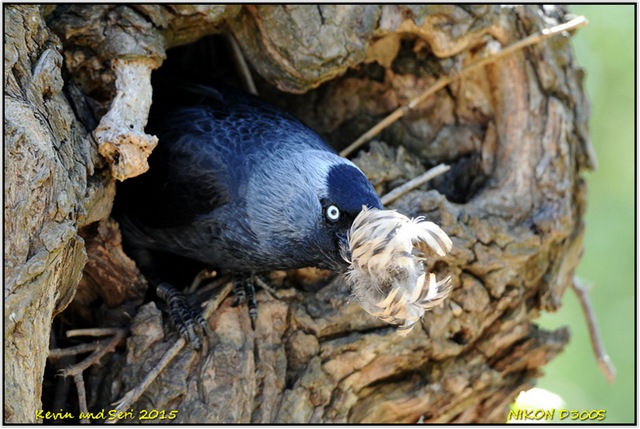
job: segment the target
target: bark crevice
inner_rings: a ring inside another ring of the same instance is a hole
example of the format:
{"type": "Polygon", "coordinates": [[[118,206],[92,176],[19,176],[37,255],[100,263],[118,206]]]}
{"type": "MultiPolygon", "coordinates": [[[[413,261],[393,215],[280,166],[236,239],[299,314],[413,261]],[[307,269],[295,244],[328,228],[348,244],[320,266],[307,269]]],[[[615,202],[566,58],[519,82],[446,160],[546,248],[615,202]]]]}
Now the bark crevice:
{"type": "MultiPolygon", "coordinates": [[[[505,422],[509,404],[520,391],[533,385],[544,365],[568,343],[568,330],[544,331],[534,324],[539,312],[557,310],[582,253],[586,186],[580,174],[596,165],[588,138],[589,106],[568,37],[559,36],[495,62],[449,85],[382,133],[353,159],[382,194],[443,161],[453,166],[447,174],[395,201],[392,207],[409,216],[423,215],[441,225],[455,243],[449,258],[429,260],[429,270],[453,276],[453,294],[406,338],[363,312],[342,280],[316,270],[271,274],[275,292],[258,291],[259,317],[254,331],[245,308],[225,299],[210,320],[210,347],[204,356],[186,347],[133,408],[179,411],[174,422],[296,423],[313,422],[505,422]]],[[[217,35],[227,31],[236,39],[252,69],[260,95],[292,112],[340,150],[386,115],[430,86],[443,74],[451,74],[497,47],[510,44],[568,16],[564,7],[473,5],[320,5],[133,5],[5,6],[5,50],[5,422],[34,422],[35,411],[50,405],[56,377],[44,376],[54,316],[67,308],[52,333],[60,344],[62,320],[97,325],[130,325],[131,333],[125,344],[86,379],[92,409],[112,409],[111,403],[133,388],[177,338],[154,303],[143,304],[146,283],[133,263],[122,251],[117,223],[109,218],[117,180],[141,173],[154,142],[144,131],[148,109],[151,70],[205,46],[218,77],[234,77],[217,35]],[[130,76],[134,86],[123,89],[122,65],[144,65],[143,72],[130,76]],[[118,101],[133,96],[135,110],[118,101]],[[143,142],[121,150],[120,141],[143,142]],[[132,159],[121,155],[131,149],[132,159]]],[[[72,396],[64,406],[77,412],[72,396]]]]}

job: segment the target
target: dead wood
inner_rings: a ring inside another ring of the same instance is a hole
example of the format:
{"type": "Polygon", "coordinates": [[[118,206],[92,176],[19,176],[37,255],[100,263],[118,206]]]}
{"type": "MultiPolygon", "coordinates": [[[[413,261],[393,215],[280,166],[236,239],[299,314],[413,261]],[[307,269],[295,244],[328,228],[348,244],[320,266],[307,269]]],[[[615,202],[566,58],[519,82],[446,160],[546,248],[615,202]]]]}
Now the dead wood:
{"type": "MultiPolygon", "coordinates": [[[[588,138],[589,106],[567,34],[549,39],[480,68],[451,83],[389,127],[354,158],[382,195],[442,162],[452,167],[447,173],[393,201],[392,207],[409,216],[423,215],[441,225],[455,243],[449,258],[430,261],[430,270],[453,275],[453,294],[407,337],[398,336],[394,328],[368,316],[352,300],[343,280],[315,270],[272,274],[275,290],[258,292],[259,317],[252,331],[247,309],[226,298],[210,319],[209,347],[205,354],[184,347],[132,407],[136,410],[178,411],[172,422],[504,422],[511,402],[520,391],[534,385],[546,363],[561,352],[569,337],[566,329],[546,333],[534,324],[539,312],[557,310],[581,256],[586,189],[581,173],[595,165],[588,138]]],[[[78,319],[103,327],[131,325],[127,345],[78,380],[89,411],[110,410],[113,402],[137,387],[177,338],[153,304],[140,307],[146,284],[133,264],[122,251],[116,223],[109,220],[116,180],[142,173],[154,140],[143,132],[148,108],[149,74],[166,60],[168,49],[227,31],[235,37],[249,64],[260,95],[290,110],[341,150],[395,109],[438,81],[496,50],[570,18],[563,7],[518,6],[392,5],[272,5],[130,6],[104,5],[5,6],[5,422],[34,422],[37,412],[52,401],[42,389],[53,318],[79,296],[59,324],[70,329],[78,319]]],[[[214,65],[233,64],[228,58],[214,65]]]]}

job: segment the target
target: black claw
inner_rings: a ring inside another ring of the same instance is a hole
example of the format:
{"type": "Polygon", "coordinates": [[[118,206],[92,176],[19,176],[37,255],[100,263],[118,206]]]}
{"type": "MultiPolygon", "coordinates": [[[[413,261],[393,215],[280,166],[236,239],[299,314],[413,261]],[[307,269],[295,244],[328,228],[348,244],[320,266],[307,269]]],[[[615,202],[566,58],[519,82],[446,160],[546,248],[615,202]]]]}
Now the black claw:
{"type": "Polygon", "coordinates": [[[247,294],[249,315],[251,320],[252,329],[256,330],[255,329],[258,314],[257,309],[257,303],[255,295],[255,289],[254,282],[252,276],[251,280],[245,283],[245,286],[247,294]]]}
{"type": "Polygon", "coordinates": [[[235,297],[233,304],[234,307],[240,305],[246,301],[245,288],[245,279],[239,277],[234,279],[233,286],[233,290],[235,297]]]}
{"type": "Polygon", "coordinates": [[[192,327],[188,330],[189,334],[187,340],[192,346],[197,351],[201,350],[202,346],[202,342],[197,332],[192,327]]]}
{"type": "Polygon", "coordinates": [[[203,315],[197,314],[195,318],[196,321],[200,327],[201,328],[204,330],[202,331],[206,330],[207,324],[206,326],[206,322],[202,316],[203,315]]]}
{"type": "Polygon", "coordinates": [[[205,322],[203,317],[188,304],[184,295],[176,290],[168,283],[162,282],[157,285],[157,293],[160,298],[165,301],[168,307],[168,312],[172,323],[182,337],[186,339],[196,350],[200,350],[202,346],[200,335],[205,333],[205,322]],[[196,324],[203,329],[201,333],[196,329],[196,324]]]}
{"type": "Polygon", "coordinates": [[[238,306],[246,301],[251,322],[252,329],[255,329],[258,314],[257,307],[257,303],[255,295],[255,280],[253,273],[247,277],[246,275],[236,277],[233,284],[233,288],[235,296],[235,300],[232,306],[238,306]]]}

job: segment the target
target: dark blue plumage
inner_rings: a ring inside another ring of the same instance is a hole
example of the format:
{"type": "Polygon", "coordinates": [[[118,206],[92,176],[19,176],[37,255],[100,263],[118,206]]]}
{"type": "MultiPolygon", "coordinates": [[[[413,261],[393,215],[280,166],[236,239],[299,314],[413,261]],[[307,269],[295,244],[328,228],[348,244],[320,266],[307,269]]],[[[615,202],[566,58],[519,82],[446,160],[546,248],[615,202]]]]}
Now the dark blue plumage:
{"type": "Polygon", "coordinates": [[[119,219],[127,247],[165,251],[203,262],[212,267],[235,272],[255,272],[311,266],[341,270],[344,264],[339,253],[348,229],[363,206],[383,208],[375,192],[362,172],[351,162],[339,156],[315,133],[286,112],[255,97],[233,89],[183,85],[165,93],[164,99],[154,99],[147,132],[158,136],[159,144],[150,158],[150,171],[140,177],[125,182],[119,190],[119,219]]]}

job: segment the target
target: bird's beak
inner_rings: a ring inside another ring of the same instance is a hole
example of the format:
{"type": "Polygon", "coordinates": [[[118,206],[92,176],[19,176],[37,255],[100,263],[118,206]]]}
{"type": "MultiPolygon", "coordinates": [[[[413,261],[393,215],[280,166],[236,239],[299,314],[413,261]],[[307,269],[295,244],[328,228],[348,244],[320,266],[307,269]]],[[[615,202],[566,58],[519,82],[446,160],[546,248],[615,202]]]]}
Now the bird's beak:
{"type": "Polygon", "coordinates": [[[337,234],[337,243],[340,257],[338,263],[339,266],[344,269],[350,263],[351,257],[351,253],[349,247],[349,243],[347,233],[345,232],[343,233],[341,232],[337,234]]]}

